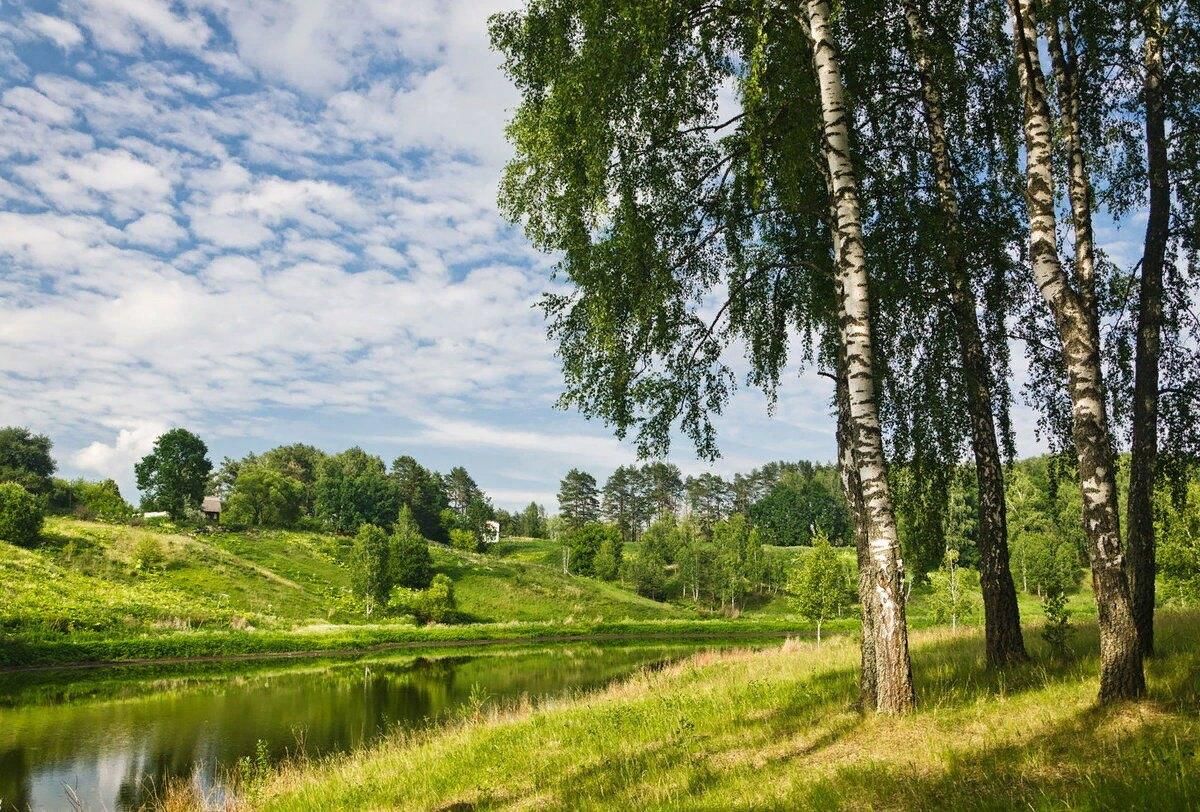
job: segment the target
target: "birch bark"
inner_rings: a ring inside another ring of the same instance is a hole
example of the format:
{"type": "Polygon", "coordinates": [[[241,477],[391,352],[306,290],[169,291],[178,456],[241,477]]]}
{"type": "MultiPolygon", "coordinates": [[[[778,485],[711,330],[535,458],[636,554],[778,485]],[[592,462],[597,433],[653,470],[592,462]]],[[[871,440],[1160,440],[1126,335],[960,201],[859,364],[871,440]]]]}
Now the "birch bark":
{"type": "MultiPolygon", "coordinates": [[[[1062,345],[1073,418],[1073,437],[1077,452],[1085,534],[1087,538],[1099,618],[1101,659],[1100,700],[1106,701],[1139,696],[1145,691],[1144,674],[1121,549],[1114,458],[1104,400],[1095,310],[1085,294],[1090,281],[1078,255],[1079,221],[1076,225],[1077,257],[1082,294],[1071,286],[1057,252],[1052,165],[1052,126],[1033,13],[1029,0],[1010,0],[1018,71],[1025,101],[1026,191],[1030,223],[1030,251],[1035,281],[1052,313],[1062,345]]],[[[1079,215],[1076,181],[1081,179],[1087,191],[1087,175],[1077,178],[1075,159],[1071,158],[1072,211],[1079,215]]]]}
{"type": "Polygon", "coordinates": [[[1000,666],[1029,659],[1023,641],[1015,586],[1009,564],[1003,470],[993,415],[988,366],[976,312],[976,303],[965,261],[958,197],[954,182],[940,88],[936,83],[923,20],[915,0],[902,0],[911,42],[913,59],[919,75],[937,191],[946,232],[946,268],[950,298],[955,317],[969,414],[978,486],[978,544],[980,555],[980,577],[984,604],[986,655],[989,666],[1000,666]]]}
{"type": "Polygon", "coordinates": [[[870,330],[870,304],[862,227],[855,172],[850,156],[849,121],[837,47],[831,31],[828,0],[807,0],[803,9],[821,96],[823,149],[828,167],[836,213],[836,273],[840,344],[844,347],[853,457],[860,479],[867,530],[875,613],[873,633],[877,679],[876,710],[883,713],[904,713],[915,704],[902,588],[903,566],[900,555],[893,505],[887,478],[876,396],[876,386],[870,330]]]}

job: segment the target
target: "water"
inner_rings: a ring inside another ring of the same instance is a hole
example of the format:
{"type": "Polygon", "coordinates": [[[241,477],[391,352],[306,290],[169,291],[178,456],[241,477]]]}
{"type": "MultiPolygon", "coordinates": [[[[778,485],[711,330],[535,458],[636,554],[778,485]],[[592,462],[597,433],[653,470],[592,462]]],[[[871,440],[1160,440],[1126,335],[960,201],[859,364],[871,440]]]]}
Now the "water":
{"type": "Polygon", "coordinates": [[[598,688],[641,667],[662,664],[694,651],[696,647],[633,646],[611,647],[579,646],[418,656],[410,654],[282,664],[278,661],[163,668],[133,668],[0,674],[0,809],[69,809],[68,786],[90,810],[139,808],[171,779],[194,780],[205,794],[220,797],[222,777],[243,758],[265,753],[272,762],[301,751],[311,756],[351,750],[368,743],[394,728],[434,724],[481,702],[508,703],[527,695],[533,699],[598,688]]]}

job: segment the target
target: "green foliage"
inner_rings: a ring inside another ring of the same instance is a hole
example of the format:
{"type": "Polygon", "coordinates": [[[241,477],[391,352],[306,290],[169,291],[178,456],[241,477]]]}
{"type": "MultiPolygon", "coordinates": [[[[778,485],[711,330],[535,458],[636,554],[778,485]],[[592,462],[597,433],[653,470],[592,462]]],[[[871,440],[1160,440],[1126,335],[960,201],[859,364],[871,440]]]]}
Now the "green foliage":
{"type": "Polygon", "coordinates": [[[975,570],[965,569],[959,564],[959,550],[950,547],[944,554],[942,566],[929,576],[935,619],[940,623],[949,622],[952,628],[956,628],[959,622],[971,618],[978,611],[979,575],[975,570]]]}
{"type": "Polygon", "coordinates": [[[769,492],[749,507],[749,516],[766,543],[784,546],[810,545],[815,533],[823,534],[832,544],[848,544],[850,537],[850,522],[848,512],[839,490],[834,490],[824,481],[813,477],[805,478],[798,473],[789,471],[785,473],[769,492]]]}
{"type": "Polygon", "coordinates": [[[836,552],[823,532],[818,531],[812,538],[812,553],[806,557],[790,582],[790,588],[795,597],[798,608],[802,615],[816,624],[818,644],[824,622],[843,613],[854,602],[855,594],[850,585],[852,580],[836,552]]]}
{"type": "Polygon", "coordinates": [[[1053,656],[1061,660],[1070,659],[1071,653],[1070,642],[1073,630],[1070,624],[1070,613],[1067,607],[1067,592],[1059,585],[1046,590],[1042,603],[1045,619],[1041,634],[1053,656]]]}
{"type": "Polygon", "coordinates": [[[691,514],[704,534],[710,534],[714,525],[729,515],[733,505],[733,491],[731,485],[717,475],[707,472],[695,477],[689,477],[685,484],[687,498],[691,514]]]}
{"type": "Polygon", "coordinates": [[[392,587],[389,565],[389,549],[388,538],[384,530],[374,525],[364,524],[359,529],[353,541],[349,563],[352,587],[356,595],[367,601],[368,613],[372,612],[376,607],[385,605],[392,587]]]}
{"type": "Polygon", "coordinates": [[[593,566],[596,577],[606,581],[614,581],[620,576],[623,560],[623,541],[609,537],[602,541],[594,559],[593,566]]]}
{"type": "Polygon", "coordinates": [[[577,469],[571,469],[561,480],[558,496],[560,517],[569,527],[579,527],[590,522],[597,522],[600,517],[600,504],[596,480],[592,475],[577,469]]]}
{"type": "Polygon", "coordinates": [[[0,540],[24,547],[34,547],[38,542],[44,519],[44,513],[40,500],[21,485],[14,482],[1,482],[0,487],[0,540]]]}
{"type": "Polygon", "coordinates": [[[481,552],[483,547],[482,538],[480,534],[468,529],[455,527],[449,531],[450,544],[453,548],[470,552],[481,552]]]}
{"type": "Polygon", "coordinates": [[[410,510],[422,535],[428,539],[441,542],[448,541],[447,527],[441,521],[441,512],[449,507],[444,481],[440,475],[422,466],[412,456],[401,456],[392,462],[391,474],[396,482],[400,504],[410,510]]]}
{"type": "Polygon", "coordinates": [[[136,464],[135,471],[138,489],[143,493],[143,506],[148,510],[166,510],[176,522],[183,518],[187,509],[198,508],[204,496],[212,465],[207,456],[208,448],[199,437],[183,428],[175,428],[157,438],[153,451],[136,464]]]}
{"type": "Polygon", "coordinates": [[[301,443],[293,443],[268,450],[257,458],[258,463],[283,475],[301,484],[300,516],[311,517],[315,515],[316,482],[320,465],[327,456],[325,452],[313,446],[301,443]]]}
{"type": "Polygon", "coordinates": [[[121,495],[117,483],[111,479],[95,482],[82,479],[71,481],[56,479],[50,501],[50,506],[55,512],[68,513],[78,518],[118,522],[128,521],[134,514],[133,508],[121,495]]]}
{"type": "Polygon", "coordinates": [[[428,588],[419,590],[398,586],[393,589],[388,605],[393,612],[411,615],[423,623],[448,623],[457,619],[458,613],[453,583],[450,578],[443,574],[437,574],[428,588]]]}
{"type": "Polygon", "coordinates": [[[57,467],[51,455],[52,441],[46,436],[33,434],[27,427],[0,427],[0,482],[16,482],[35,495],[48,495],[52,489],[52,476],[57,467]]]}
{"type": "Polygon", "coordinates": [[[765,572],[765,558],[758,533],[743,514],[736,513],[712,526],[712,539],[717,555],[713,581],[722,606],[727,603],[730,613],[736,613],[743,609],[747,597],[760,589],[765,572]]]}
{"type": "Polygon", "coordinates": [[[303,483],[261,463],[241,465],[224,507],[223,519],[227,524],[259,527],[291,527],[298,521],[302,511],[305,489],[303,483]]]}
{"type": "Polygon", "coordinates": [[[547,519],[544,508],[532,501],[522,512],[515,517],[517,519],[512,534],[532,538],[546,538],[548,534],[547,519]]]}
{"type": "Polygon", "coordinates": [[[134,565],[137,570],[150,572],[162,569],[167,560],[161,541],[152,535],[144,535],[139,538],[134,548],[134,565]]]}
{"type": "Polygon", "coordinates": [[[561,534],[560,541],[566,548],[569,560],[568,568],[571,573],[587,576],[598,575],[596,568],[596,558],[606,540],[614,547],[622,543],[620,532],[615,526],[599,522],[589,522],[582,525],[565,529],[561,534]]]}
{"type": "Polygon", "coordinates": [[[1026,592],[1043,596],[1057,588],[1069,592],[1075,589],[1084,549],[1079,488],[1063,487],[1054,481],[1047,457],[1021,461],[1008,475],[1007,490],[1010,566],[1017,586],[1026,592]]]}
{"type": "Polygon", "coordinates": [[[389,557],[389,564],[391,568],[391,584],[414,589],[426,589],[433,579],[433,564],[427,540],[422,536],[410,508],[406,505],[402,508],[392,536],[389,557]]]}
{"type": "Polygon", "coordinates": [[[1157,514],[1156,530],[1158,547],[1157,562],[1161,583],[1159,593],[1160,600],[1165,604],[1186,605],[1200,603],[1200,483],[1194,480],[1188,483],[1182,502],[1176,505],[1165,488],[1156,494],[1157,514]]]}
{"type": "Polygon", "coordinates": [[[317,516],[336,532],[345,534],[354,533],[361,524],[371,524],[380,527],[390,527],[399,513],[398,498],[395,481],[388,475],[381,459],[356,447],[321,460],[317,470],[315,506],[317,516]]]}

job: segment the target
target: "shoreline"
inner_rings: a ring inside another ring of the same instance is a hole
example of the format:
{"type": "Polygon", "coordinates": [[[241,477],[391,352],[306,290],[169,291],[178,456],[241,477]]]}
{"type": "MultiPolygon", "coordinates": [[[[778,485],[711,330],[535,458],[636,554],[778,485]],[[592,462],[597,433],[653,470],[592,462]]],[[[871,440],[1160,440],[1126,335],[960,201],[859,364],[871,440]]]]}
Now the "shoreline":
{"type": "MultiPolygon", "coordinates": [[[[93,640],[38,640],[0,639],[0,675],[55,670],[85,670],[120,667],[320,658],[393,651],[444,648],[474,648],[523,643],[549,644],[589,642],[655,642],[807,637],[816,633],[806,624],[789,621],[733,621],[717,619],[563,625],[556,629],[542,624],[486,626],[436,627],[429,630],[342,630],[321,634],[290,632],[223,632],[143,638],[113,638],[93,640]],[[118,651],[134,656],[103,656],[118,651]],[[143,650],[148,656],[137,656],[143,650]]],[[[845,623],[845,630],[849,630],[857,624],[845,623]]]]}

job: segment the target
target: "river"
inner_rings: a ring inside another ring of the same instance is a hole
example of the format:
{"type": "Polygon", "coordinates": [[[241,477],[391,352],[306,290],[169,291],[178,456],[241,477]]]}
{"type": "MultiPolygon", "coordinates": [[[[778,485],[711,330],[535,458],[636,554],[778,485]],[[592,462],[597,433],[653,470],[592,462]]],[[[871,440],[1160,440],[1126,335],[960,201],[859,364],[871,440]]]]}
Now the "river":
{"type": "Polygon", "coordinates": [[[485,703],[512,703],[524,696],[537,699],[599,688],[640,668],[657,667],[710,645],[670,646],[658,645],[584,645],[380,655],[301,661],[262,661],[24,672],[0,674],[0,809],[70,810],[74,794],[85,809],[136,809],[151,800],[172,779],[192,780],[206,797],[220,799],[225,777],[242,759],[274,763],[295,753],[317,756],[360,748],[391,730],[437,724],[485,703]]]}

